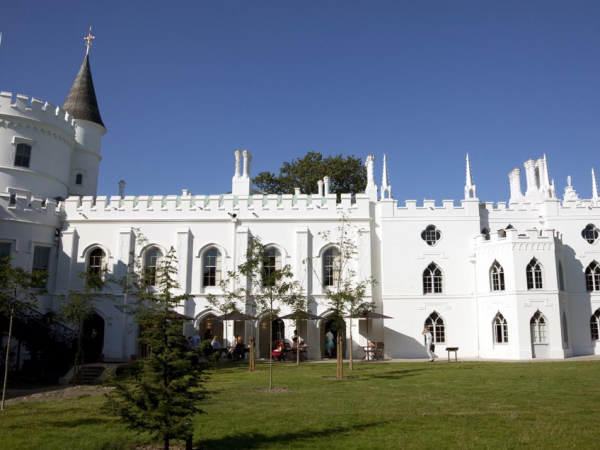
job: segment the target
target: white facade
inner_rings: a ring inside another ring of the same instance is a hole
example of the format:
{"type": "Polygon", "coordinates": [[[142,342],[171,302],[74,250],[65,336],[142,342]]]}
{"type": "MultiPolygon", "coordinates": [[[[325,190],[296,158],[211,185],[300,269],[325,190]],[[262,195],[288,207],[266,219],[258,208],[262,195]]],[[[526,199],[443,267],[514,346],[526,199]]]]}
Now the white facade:
{"type": "MultiPolygon", "coordinates": [[[[215,249],[214,270],[223,274],[242,263],[250,236],[259,236],[263,242],[280,250],[282,263],[291,265],[308,298],[311,312],[326,318],[309,324],[300,333],[309,345],[309,358],[323,357],[323,338],[329,311],[321,282],[327,242],[321,232],[337,233],[342,214],[359,233],[354,236],[359,255],[353,263],[360,279],[373,276],[378,282],[364,299],[376,302],[377,311],[393,318],[369,321],[368,339],[385,342],[385,354],[394,358],[425,358],[421,332],[426,324],[433,326],[438,355],[443,355],[446,346],[459,347],[461,356],[504,359],[563,358],[575,355],[600,354],[591,320],[600,306],[600,273],[586,285],[586,269],[600,258],[600,244],[595,226],[600,224],[600,204],[593,179],[592,200],[581,200],[569,184],[562,201],[557,198],[545,158],[525,162],[526,193],[521,192],[520,170],[516,169],[509,175],[510,203],[482,203],[477,197],[468,160],[464,199],[459,204],[407,201],[401,207],[391,196],[390,178],[384,161],[381,199],[374,181],[374,156],[366,158],[368,180],[364,195],[342,194],[339,203],[324,179],[318,194],[270,195],[252,193],[250,152],[235,152],[231,194],[207,196],[190,194],[109,198],[95,195],[104,126],[71,118],[61,109],[34,99],[2,93],[0,97],[0,246],[14,257],[14,263],[29,269],[40,268],[41,249],[50,249],[45,263],[51,275],[48,284],[49,293],[39,308],[58,308],[56,296],[78,287],[77,273],[99,263],[115,276],[123,276],[135,255],[144,261],[147,250],[157,248],[164,254],[172,245],[178,253],[180,287],[192,299],[179,311],[194,318],[193,327],[230,340],[234,334],[257,335],[259,356],[265,356],[269,324],[222,324],[212,319],[220,312],[212,310],[207,302],[208,293],[219,294],[219,288],[205,281],[206,252],[215,249]],[[27,168],[15,153],[20,142],[31,148],[27,168]],[[140,246],[135,239],[142,233],[149,245],[140,246]],[[585,239],[581,233],[590,225],[585,239]]],[[[137,328],[108,301],[98,307],[105,324],[103,353],[109,358],[128,358],[137,352],[137,328]]],[[[360,357],[367,340],[367,323],[354,320],[353,329],[355,357],[360,357]]],[[[286,323],[285,338],[292,335],[293,324],[286,323]]],[[[113,285],[119,303],[124,295],[113,285]]]]}

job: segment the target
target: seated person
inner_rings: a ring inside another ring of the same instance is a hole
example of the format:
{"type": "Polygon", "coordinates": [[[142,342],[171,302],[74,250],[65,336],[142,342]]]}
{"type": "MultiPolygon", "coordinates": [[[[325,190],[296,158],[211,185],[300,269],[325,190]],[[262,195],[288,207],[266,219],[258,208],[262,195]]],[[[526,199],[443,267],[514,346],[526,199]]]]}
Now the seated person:
{"type": "Polygon", "coordinates": [[[284,345],[283,341],[279,341],[276,345],[272,352],[272,356],[275,361],[281,361],[284,349],[284,345]]]}
{"type": "Polygon", "coordinates": [[[221,345],[217,340],[218,336],[214,335],[213,340],[211,342],[211,346],[213,350],[214,351],[220,355],[225,352],[221,345]]]}
{"type": "Polygon", "coordinates": [[[245,353],[249,353],[249,349],[247,349],[242,338],[238,334],[237,339],[235,346],[235,353],[236,359],[240,360],[244,359],[245,353]]]}

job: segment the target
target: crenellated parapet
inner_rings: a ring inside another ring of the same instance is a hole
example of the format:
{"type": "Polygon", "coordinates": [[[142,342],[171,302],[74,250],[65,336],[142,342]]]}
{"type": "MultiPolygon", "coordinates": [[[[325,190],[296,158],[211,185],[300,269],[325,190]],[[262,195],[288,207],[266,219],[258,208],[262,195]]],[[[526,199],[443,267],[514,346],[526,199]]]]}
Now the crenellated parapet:
{"type": "Polygon", "coordinates": [[[5,212],[7,217],[19,218],[25,220],[37,221],[36,217],[43,216],[51,216],[61,220],[63,214],[62,203],[52,199],[44,199],[37,197],[19,193],[15,194],[11,202],[11,196],[7,193],[0,193],[0,208],[5,212]]]}
{"type": "Polygon", "coordinates": [[[523,230],[519,230],[513,228],[490,233],[489,240],[484,234],[474,237],[476,253],[486,253],[486,249],[490,252],[498,251],[498,246],[506,246],[507,249],[514,250],[549,250],[554,249],[556,241],[559,239],[559,233],[553,229],[548,229],[540,230],[532,228],[523,230]]]}
{"type": "Polygon", "coordinates": [[[51,126],[60,130],[69,135],[67,137],[52,130],[55,134],[55,137],[69,142],[71,146],[74,144],[73,139],[75,132],[75,126],[74,119],[64,110],[48,102],[44,102],[36,98],[32,98],[18,93],[14,98],[12,93],[6,92],[0,92],[0,126],[5,127],[15,126],[15,120],[10,119],[11,116],[17,118],[35,122],[41,126],[51,126]]]}
{"type": "Polygon", "coordinates": [[[406,200],[404,206],[399,206],[395,200],[387,199],[383,199],[378,203],[381,205],[382,217],[413,218],[431,218],[454,217],[477,216],[479,213],[479,202],[475,199],[460,200],[460,204],[456,204],[454,200],[442,200],[441,204],[436,204],[436,200],[423,200],[422,204],[415,200],[406,200]]]}
{"type": "Polygon", "coordinates": [[[229,194],[219,195],[188,195],[106,197],[102,196],[69,197],[64,203],[67,220],[149,220],[206,219],[219,220],[224,219],[251,220],[293,217],[310,219],[323,218],[338,218],[340,212],[349,213],[352,217],[369,218],[369,197],[363,194],[356,195],[342,194],[341,201],[337,203],[336,194],[331,194],[322,196],[306,194],[270,195],[257,194],[246,196],[229,194]]]}

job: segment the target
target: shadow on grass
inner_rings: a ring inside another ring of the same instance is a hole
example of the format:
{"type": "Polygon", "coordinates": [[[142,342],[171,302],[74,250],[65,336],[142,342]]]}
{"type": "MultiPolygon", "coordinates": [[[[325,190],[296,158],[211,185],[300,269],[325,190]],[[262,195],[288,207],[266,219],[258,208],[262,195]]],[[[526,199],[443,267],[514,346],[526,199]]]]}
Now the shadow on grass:
{"type": "Polygon", "coordinates": [[[321,438],[350,432],[354,433],[361,430],[370,430],[379,427],[388,423],[390,421],[379,421],[345,427],[333,427],[317,430],[307,429],[273,435],[268,435],[260,433],[243,433],[225,436],[221,438],[204,440],[199,443],[198,449],[206,450],[229,449],[251,449],[262,448],[266,445],[270,445],[283,446],[293,448],[293,443],[321,438]]]}
{"type": "Polygon", "coordinates": [[[360,377],[366,380],[371,379],[398,379],[418,375],[414,372],[425,372],[429,371],[429,368],[422,368],[420,369],[415,369],[395,370],[391,371],[381,374],[366,374],[360,377]]]}

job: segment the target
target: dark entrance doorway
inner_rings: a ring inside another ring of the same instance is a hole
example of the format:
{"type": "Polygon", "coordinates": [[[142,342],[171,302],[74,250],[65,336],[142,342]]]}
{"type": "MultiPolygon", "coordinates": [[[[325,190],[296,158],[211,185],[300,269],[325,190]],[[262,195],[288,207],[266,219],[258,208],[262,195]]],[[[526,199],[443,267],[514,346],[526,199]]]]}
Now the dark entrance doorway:
{"type": "Polygon", "coordinates": [[[94,363],[100,361],[100,356],[103,352],[105,328],[104,319],[96,313],[92,316],[83,322],[83,334],[82,349],[84,353],[84,363],[94,363]]]}
{"type": "MultiPolygon", "coordinates": [[[[331,354],[331,358],[336,358],[337,354],[337,345],[338,337],[343,337],[343,333],[345,333],[346,327],[345,321],[340,322],[336,325],[335,321],[332,319],[328,319],[320,328],[320,338],[321,357],[323,358],[327,357],[327,352],[325,346],[326,334],[329,329],[334,337],[334,346],[331,354]]],[[[344,338],[342,343],[343,347],[343,353],[346,354],[346,341],[344,338]]]]}

